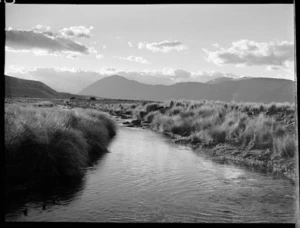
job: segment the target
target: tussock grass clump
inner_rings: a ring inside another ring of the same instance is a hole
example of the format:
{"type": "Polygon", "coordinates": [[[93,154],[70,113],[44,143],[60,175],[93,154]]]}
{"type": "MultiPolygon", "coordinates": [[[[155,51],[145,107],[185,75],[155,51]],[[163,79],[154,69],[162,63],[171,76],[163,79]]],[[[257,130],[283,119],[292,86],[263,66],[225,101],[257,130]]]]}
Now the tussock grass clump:
{"type": "Polygon", "coordinates": [[[240,136],[242,143],[243,141],[243,145],[248,146],[249,149],[264,149],[271,148],[273,144],[273,136],[274,120],[271,118],[266,118],[265,115],[261,114],[256,118],[252,119],[248,121],[244,131],[240,136]]]}
{"type": "Polygon", "coordinates": [[[295,106],[288,103],[273,103],[269,104],[257,103],[238,103],[234,102],[228,103],[217,101],[199,101],[177,100],[172,100],[160,104],[152,103],[145,106],[137,106],[137,110],[144,113],[138,117],[147,122],[149,122],[152,129],[162,132],[166,132],[189,138],[191,142],[208,144],[209,145],[216,145],[220,143],[225,143],[241,147],[250,150],[263,150],[270,149],[275,156],[287,157],[292,157],[295,152],[295,138],[291,137],[293,130],[290,124],[294,116],[295,106]],[[157,111],[159,106],[163,107],[164,113],[157,111]],[[290,118],[288,123],[283,121],[286,116],[290,118]]]}
{"type": "Polygon", "coordinates": [[[5,106],[5,175],[8,183],[18,184],[37,179],[52,180],[58,178],[77,178],[83,174],[83,170],[92,160],[95,156],[107,151],[107,147],[112,138],[116,135],[116,127],[113,121],[105,114],[95,110],[81,109],[63,110],[59,108],[50,108],[20,107],[12,104],[5,106]]]}
{"type": "Polygon", "coordinates": [[[151,127],[155,130],[159,131],[160,132],[171,132],[172,128],[175,124],[175,120],[174,118],[158,113],[160,114],[155,115],[151,123],[151,127]]]}
{"type": "Polygon", "coordinates": [[[208,134],[209,134],[211,139],[214,144],[225,143],[226,138],[227,134],[226,129],[222,128],[224,127],[219,126],[218,127],[212,128],[209,130],[208,129],[208,134]]]}
{"type": "Polygon", "coordinates": [[[151,112],[145,115],[145,117],[143,118],[145,122],[150,123],[154,120],[153,119],[158,113],[156,110],[155,112],[151,112]]]}
{"type": "MultiPolygon", "coordinates": [[[[93,122],[97,122],[99,126],[101,124],[104,126],[107,131],[109,137],[107,138],[113,138],[116,134],[116,126],[114,122],[109,118],[109,116],[105,113],[90,109],[86,110],[85,109],[85,113],[90,117],[93,117],[91,118],[87,118],[89,117],[84,118],[87,120],[91,120],[93,122]]],[[[75,109],[75,112],[80,113],[81,116],[82,114],[82,110],[80,109],[75,109]]],[[[106,130],[102,129],[104,133],[104,131],[106,130]]]]}
{"type": "Polygon", "coordinates": [[[169,110],[168,114],[171,116],[173,116],[177,115],[181,113],[185,110],[184,108],[179,106],[178,108],[177,106],[175,107],[170,110],[169,110]]]}
{"type": "Polygon", "coordinates": [[[145,106],[145,110],[147,113],[158,110],[164,107],[157,103],[150,103],[151,104],[148,104],[145,106]]]}
{"type": "Polygon", "coordinates": [[[203,107],[200,107],[197,111],[197,115],[200,117],[205,118],[213,115],[216,111],[213,107],[201,106],[203,107]]]}
{"type": "Polygon", "coordinates": [[[295,137],[292,137],[288,135],[284,135],[286,136],[276,138],[274,141],[273,146],[274,157],[275,156],[286,158],[292,158],[295,156],[296,150],[297,149],[296,144],[295,137]]]}
{"type": "Polygon", "coordinates": [[[171,131],[173,134],[177,134],[183,136],[188,136],[194,131],[195,127],[195,126],[191,120],[192,119],[182,119],[181,117],[177,117],[175,120],[175,123],[173,127],[172,125],[171,131]]]}

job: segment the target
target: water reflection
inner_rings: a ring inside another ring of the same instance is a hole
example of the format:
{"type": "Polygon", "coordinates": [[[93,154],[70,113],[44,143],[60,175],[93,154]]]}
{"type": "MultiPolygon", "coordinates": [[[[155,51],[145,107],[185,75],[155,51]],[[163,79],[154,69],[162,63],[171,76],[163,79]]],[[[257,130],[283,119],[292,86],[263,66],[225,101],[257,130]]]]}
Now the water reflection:
{"type": "Polygon", "coordinates": [[[86,168],[86,170],[90,170],[90,171],[98,169],[101,164],[105,159],[108,153],[109,155],[110,151],[105,152],[107,153],[103,153],[98,155],[94,155],[93,159],[92,160],[86,168]]]}
{"type": "Polygon", "coordinates": [[[10,194],[5,197],[5,208],[6,216],[7,220],[13,219],[22,215],[26,216],[31,213],[29,208],[34,208],[38,209],[43,210],[49,209],[55,205],[67,205],[75,199],[81,193],[84,188],[85,182],[85,177],[76,181],[65,182],[55,186],[48,186],[42,187],[38,189],[34,189],[21,191],[10,194]]]}
{"type": "Polygon", "coordinates": [[[101,162],[105,157],[107,153],[106,153],[93,157],[92,161],[86,169],[83,177],[75,180],[62,180],[55,183],[47,183],[46,185],[42,185],[37,188],[28,189],[24,189],[16,192],[10,193],[5,195],[5,203],[4,201],[6,218],[7,221],[14,220],[21,216],[29,216],[32,209],[42,211],[51,211],[53,207],[58,206],[65,206],[69,204],[82,194],[86,184],[86,173],[89,171],[98,169],[101,162]]]}

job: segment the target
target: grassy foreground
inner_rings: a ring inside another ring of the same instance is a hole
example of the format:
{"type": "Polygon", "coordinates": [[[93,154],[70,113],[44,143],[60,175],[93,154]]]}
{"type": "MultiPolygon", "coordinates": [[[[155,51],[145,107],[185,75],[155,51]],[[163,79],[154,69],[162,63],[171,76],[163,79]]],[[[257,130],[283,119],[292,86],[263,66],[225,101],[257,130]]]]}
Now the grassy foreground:
{"type": "Polygon", "coordinates": [[[69,179],[81,177],[85,167],[89,165],[96,157],[107,151],[107,147],[112,138],[116,135],[116,125],[105,113],[94,110],[88,109],[75,108],[71,110],[66,110],[56,107],[47,107],[21,106],[14,104],[5,104],[5,182],[8,188],[19,185],[28,186],[34,184],[40,180],[47,182],[59,179],[69,179]]]}
{"type": "Polygon", "coordinates": [[[131,114],[135,119],[135,125],[146,125],[156,131],[169,135],[175,142],[190,144],[196,149],[209,155],[217,160],[228,160],[247,165],[268,168],[270,171],[280,173],[292,180],[296,179],[295,172],[296,156],[298,146],[296,138],[295,109],[295,105],[287,103],[275,103],[271,104],[253,103],[231,103],[207,101],[174,100],[160,103],[158,102],[135,104],[106,105],[103,110],[108,111],[112,114],[122,116],[131,114]]]}
{"type": "Polygon", "coordinates": [[[296,127],[296,108],[294,104],[286,103],[273,103],[269,104],[255,103],[237,103],[233,102],[229,103],[214,101],[205,101],[174,100],[163,102],[139,101],[100,99],[94,101],[74,99],[76,100],[59,100],[43,101],[40,99],[7,99],[6,105],[17,103],[19,107],[27,107],[31,104],[36,107],[34,110],[41,109],[46,106],[50,107],[54,106],[53,111],[58,107],[65,108],[70,111],[80,110],[84,112],[86,108],[99,110],[108,113],[113,116],[117,116],[124,120],[127,125],[132,127],[137,126],[147,127],[167,135],[178,143],[183,143],[191,145],[194,149],[206,154],[215,160],[232,161],[244,165],[255,166],[259,168],[267,168],[269,171],[281,174],[292,180],[296,181],[296,169],[298,153],[298,145],[296,127]],[[131,117],[135,120],[130,121],[131,117]],[[83,109],[77,109],[82,106],[83,109]]]}

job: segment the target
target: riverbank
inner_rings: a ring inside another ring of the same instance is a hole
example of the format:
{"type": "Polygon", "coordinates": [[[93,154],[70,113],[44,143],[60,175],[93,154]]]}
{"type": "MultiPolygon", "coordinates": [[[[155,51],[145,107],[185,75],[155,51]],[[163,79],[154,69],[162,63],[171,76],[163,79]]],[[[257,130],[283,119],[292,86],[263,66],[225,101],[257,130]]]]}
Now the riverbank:
{"type": "MultiPolygon", "coordinates": [[[[215,146],[210,146],[206,144],[196,143],[192,142],[186,137],[181,137],[177,135],[168,133],[161,133],[171,139],[174,143],[188,145],[194,150],[200,153],[204,153],[212,159],[217,161],[232,162],[236,164],[253,167],[276,174],[280,175],[288,179],[293,183],[297,180],[295,163],[295,159],[276,159],[270,160],[268,159],[271,153],[271,150],[247,150],[243,148],[226,144],[219,144],[215,146]]],[[[126,127],[138,127],[146,129],[153,130],[148,123],[144,125],[142,121],[140,125],[131,124],[126,127]]],[[[156,131],[158,133],[162,132],[156,131]]]]}
{"type": "Polygon", "coordinates": [[[5,193],[36,187],[50,185],[59,181],[68,181],[75,180],[82,177],[84,173],[84,169],[102,154],[107,152],[107,147],[116,134],[116,127],[114,121],[105,113],[94,110],[88,109],[75,108],[71,110],[65,110],[58,107],[54,107],[47,104],[42,105],[24,106],[24,107],[14,104],[5,104],[5,193]]]}
{"type": "Polygon", "coordinates": [[[162,103],[148,103],[137,105],[126,105],[111,106],[107,109],[103,109],[112,115],[117,116],[124,125],[128,127],[143,127],[167,135],[170,139],[176,143],[188,145],[200,153],[204,153],[214,160],[231,162],[242,165],[253,167],[286,177],[294,183],[297,178],[296,174],[297,156],[296,130],[294,108],[291,104],[272,104],[268,105],[258,104],[232,104],[217,102],[198,103],[189,101],[173,101],[162,103]]]}
{"type": "Polygon", "coordinates": [[[153,131],[137,128],[119,127],[117,136],[109,146],[110,153],[104,154],[93,167],[88,168],[81,183],[60,185],[53,186],[51,191],[30,191],[18,193],[6,200],[6,221],[79,222],[168,222],[203,223],[208,222],[245,223],[249,222],[262,223],[270,222],[293,223],[295,216],[295,202],[296,196],[295,187],[286,179],[262,173],[257,170],[243,167],[238,165],[228,165],[213,161],[193,151],[186,146],[177,145],[173,143],[166,137],[153,131]],[[26,215],[23,214],[26,208],[26,215]]]}
{"type": "MultiPolygon", "coordinates": [[[[297,168],[298,148],[296,129],[296,121],[295,104],[283,103],[264,104],[256,103],[231,103],[207,101],[174,100],[163,102],[139,101],[109,100],[99,100],[94,101],[80,100],[63,100],[51,101],[49,107],[61,108],[63,110],[74,110],[80,107],[84,109],[95,109],[99,111],[105,112],[112,116],[118,117],[123,125],[129,127],[140,127],[147,128],[166,135],[176,143],[183,143],[192,147],[193,149],[205,154],[215,160],[222,161],[228,161],[240,164],[267,170],[284,176],[293,181],[297,179],[296,172],[297,168]]],[[[18,104],[25,107],[30,100],[21,100],[22,102],[18,104]]],[[[32,103],[36,107],[48,105],[40,102],[38,104],[32,103]]],[[[13,99],[13,103],[18,101],[13,99]]]]}

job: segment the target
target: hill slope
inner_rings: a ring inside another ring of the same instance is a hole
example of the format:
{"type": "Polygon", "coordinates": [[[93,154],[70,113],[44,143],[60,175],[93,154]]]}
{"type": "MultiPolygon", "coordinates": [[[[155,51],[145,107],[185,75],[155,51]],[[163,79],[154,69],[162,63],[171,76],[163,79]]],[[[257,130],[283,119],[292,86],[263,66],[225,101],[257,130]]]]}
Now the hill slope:
{"type": "Polygon", "coordinates": [[[267,78],[245,78],[229,80],[222,80],[211,83],[185,82],[167,86],[165,85],[152,85],[144,84],[115,75],[98,80],[78,93],[81,95],[90,95],[109,98],[118,99],[143,100],[155,100],[160,101],[170,99],[186,99],[199,100],[203,99],[210,100],[231,101],[233,100],[243,102],[262,102],[266,103],[275,102],[294,102],[294,82],[290,80],[267,78]]]}
{"type": "Polygon", "coordinates": [[[20,97],[41,98],[68,98],[72,97],[81,98],[85,98],[85,96],[75,95],[68,93],[61,93],[54,90],[40,81],[27,80],[13,77],[5,75],[5,96],[8,97],[20,97]]]}
{"type": "Polygon", "coordinates": [[[21,79],[9,76],[5,76],[5,96],[18,96],[22,97],[25,96],[31,97],[46,98],[52,98],[59,97],[59,93],[49,87],[43,83],[38,81],[29,80],[21,79]]]}

